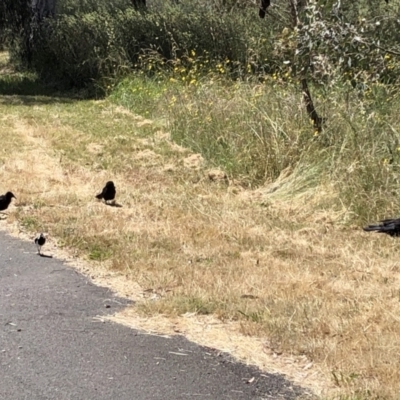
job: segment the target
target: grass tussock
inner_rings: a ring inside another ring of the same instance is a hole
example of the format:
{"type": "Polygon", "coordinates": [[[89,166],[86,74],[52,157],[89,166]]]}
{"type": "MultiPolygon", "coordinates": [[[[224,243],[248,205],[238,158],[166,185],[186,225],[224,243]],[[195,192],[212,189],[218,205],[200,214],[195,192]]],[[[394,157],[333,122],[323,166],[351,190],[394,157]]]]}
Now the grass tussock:
{"type": "Polygon", "coordinates": [[[328,120],[322,133],[315,132],[302,103],[302,94],[295,84],[287,82],[276,76],[267,79],[265,84],[237,81],[233,83],[217,70],[210,71],[205,76],[202,72],[192,73],[189,80],[186,70],[179,69],[168,74],[152,79],[140,74],[124,80],[115,87],[110,99],[125,107],[148,117],[161,119],[167,123],[173,140],[179,144],[201,154],[210,165],[223,168],[230,178],[245,187],[256,187],[274,181],[282,174],[296,170],[296,177],[283,184],[278,196],[293,195],[322,183],[332,184],[339,195],[326,201],[336,210],[346,208],[348,221],[360,223],[387,214],[395,213],[397,206],[400,152],[398,129],[399,121],[396,110],[400,101],[396,86],[388,87],[378,83],[363,91],[356,91],[344,83],[328,91],[315,91],[319,112],[328,120]]]}
{"type": "Polygon", "coordinates": [[[315,134],[301,104],[301,95],[295,87],[272,77],[264,86],[252,81],[229,84],[222,71],[182,81],[183,70],[172,70],[171,75],[151,78],[139,74],[120,83],[107,101],[80,101],[42,96],[1,96],[0,107],[3,117],[0,133],[4,144],[0,151],[1,192],[12,189],[19,200],[9,210],[8,223],[17,222],[21,228],[30,232],[44,231],[75,254],[125,277],[134,285],[139,285],[144,295],[136,308],[144,315],[162,314],[173,318],[190,313],[236,323],[243,335],[267,338],[272,353],[304,356],[330,375],[330,384],[336,388],[341,398],[396,398],[399,391],[398,364],[400,296],[399,285],[398,247],[393,239],[364,233],[358,228],[367,221],[396,214],[398,193],[399,135],[398,94],[377,84],[365,93],[357,93],[343,86],[317,95],[318,105],[328,122],[325,131],[315,134]],[[118,207],[108,207],[93,197],[109,178],[116,182],[118,207]]]}

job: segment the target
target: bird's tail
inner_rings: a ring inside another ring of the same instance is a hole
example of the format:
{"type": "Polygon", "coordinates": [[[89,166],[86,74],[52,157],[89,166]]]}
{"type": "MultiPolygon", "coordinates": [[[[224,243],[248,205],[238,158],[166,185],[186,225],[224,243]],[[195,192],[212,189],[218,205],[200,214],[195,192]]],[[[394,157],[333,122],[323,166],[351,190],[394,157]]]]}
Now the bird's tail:
{"type": "Polygon", "coordinates": [[[102,197],[102,193],[100,193],[95,196],[95,197],[100,200],[101,200],[103,196],[102,197]]]}
{"type": "Polygon", "coordinates": [[[376,224],[372,225],[369,225],[363,228],[363,230],[369,232],[374,231],[382,233],[384,233],[390,230],[386,227],[382,225],[376,224]]]}

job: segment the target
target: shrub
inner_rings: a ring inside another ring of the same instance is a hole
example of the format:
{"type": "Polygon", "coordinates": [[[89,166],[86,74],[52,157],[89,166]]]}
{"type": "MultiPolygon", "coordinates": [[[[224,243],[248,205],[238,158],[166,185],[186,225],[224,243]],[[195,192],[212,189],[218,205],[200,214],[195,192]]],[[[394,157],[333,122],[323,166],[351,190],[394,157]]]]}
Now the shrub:
{"type": "Polygon", "coordinates": [[[215,13],[206,7],[199,5],[191,5],[190,12],[180,6],[165,7],[161,10],[157,9],[143,14],[131,9],[114,9],[112,13],[99,9],[91,12],[59,15],[57,19],[42,25],[34,52],[32,67],[42,76],[47,79],[61,80],[70,85],[81,86],[86,85],[103,77],[114,77],[138,67],[139,55],[156,52],[161,59],[168,60],[179,59],[190,51],[195,50],[197,54],[207,55],[208,59],[216,61],[230,59],[232,68],[238,71],[245,71],[251,64],[251,71],[265,69],[269,47],[265,46],[267,34],[263,25],[249,13],[215,13]]]}

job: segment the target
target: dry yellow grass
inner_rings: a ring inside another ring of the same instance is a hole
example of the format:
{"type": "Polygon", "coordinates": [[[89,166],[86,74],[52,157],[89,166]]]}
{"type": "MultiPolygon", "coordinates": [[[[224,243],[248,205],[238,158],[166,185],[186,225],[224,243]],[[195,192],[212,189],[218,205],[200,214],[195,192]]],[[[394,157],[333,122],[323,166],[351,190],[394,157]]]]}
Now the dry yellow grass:
{"type": "Polygon", "coordinates": [[[301,180],[301,175],[287,169],[278,181],[255,191],[247,191],[210,170],[202,158],[172,143],[167,133],[153,121],[145,120],[107,102],[73,102],[42,97],[27,99],[21,96],[2,96],[0,100],[1,125],[0,174],[0,193],[11,189],[19,199],[10,207],[6,227],[31,234],[41,230],[49,233],[50,242],[87,261],[87,275],[138,301],[135,307],[115,316],[115,320],[159,333],[183,333],[200,343],[217,346],[261,367],[283,372],[296,381],[327,397],[339,396],[395,398],[400,391],[399,366],[400,296],[398,243],[392,239],[342,227],[339,223],[347,211],[331,212],[328,199],[336,195],[328,185],[288,195],[301,180]],[[116,182],[117,201],[122,207],[107,207],[93,197],[109,178],[116,182]]]}

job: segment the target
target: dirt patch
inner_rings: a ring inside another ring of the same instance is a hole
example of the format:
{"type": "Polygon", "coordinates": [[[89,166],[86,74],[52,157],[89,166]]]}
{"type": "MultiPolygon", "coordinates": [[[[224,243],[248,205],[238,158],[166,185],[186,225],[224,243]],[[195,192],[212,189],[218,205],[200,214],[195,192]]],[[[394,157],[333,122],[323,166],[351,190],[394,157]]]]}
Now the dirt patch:
{"type": "Polygon", "coordinates": [[[199,154],[193,154],[183,159],[183,163],[186,168],[194,170],[199,170],[203,164],[204,162],[204,158],[199,154]]]}
{"type": "Polygon", "coordinates": [[[138,127],[149,126],[153,124],[153,121],[146,119],[138,122],[137,121],[137,125],[138,127]]]}
{"type": "Polygon", "coordinates": [[[87,146],[87,151],[96,155],[102,154],[104,150],[104,146],[101,145],[96,143],[89,143],[87,146]]]}
{"type": "Polygon", "coordinates": [[[228,182],[228,178],[225,172],[219,169],[213,169],[208,171],[207,170],[207,175],[210,180],[216,182],[222,182],[220,181],[228,182]]]}
{"type": "Polygon", "coordinates": [[[160,155],[156,154],[154,151],[147,149],[137,153],[135,157],[139,160],[146,160],[148,161],[158,159],[160,158],[160,155]]]}

